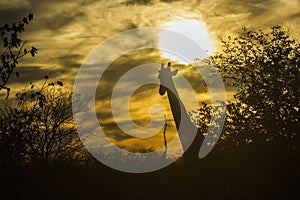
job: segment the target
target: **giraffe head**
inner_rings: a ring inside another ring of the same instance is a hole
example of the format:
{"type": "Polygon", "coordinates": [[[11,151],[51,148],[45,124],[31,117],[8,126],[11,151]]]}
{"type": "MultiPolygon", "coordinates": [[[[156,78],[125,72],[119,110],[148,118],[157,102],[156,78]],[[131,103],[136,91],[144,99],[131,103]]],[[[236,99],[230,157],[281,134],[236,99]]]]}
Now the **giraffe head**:
{"type": "Polygon", "coordinates": [[[161,68],[160,68],[158,77],[160,81],[160,85],[159,92],[160,95],[164,95],[167,90],[168,87],[169,89],[172,83],[172,77],[176,75],[178,72],[178,70],[171,71],[170,65],[171,67],[171,62],[168,62],[168,66],[166,67],[165,68],[163,63],[161,66],[161,68]]]}

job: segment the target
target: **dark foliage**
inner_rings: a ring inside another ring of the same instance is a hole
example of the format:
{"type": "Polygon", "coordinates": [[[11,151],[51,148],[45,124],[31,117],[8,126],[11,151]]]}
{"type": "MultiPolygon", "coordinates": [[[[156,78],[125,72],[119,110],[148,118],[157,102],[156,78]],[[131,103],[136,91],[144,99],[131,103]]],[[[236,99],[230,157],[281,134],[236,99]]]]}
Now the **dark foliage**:
{"type": "Polygon", "coordinates": [[[23,41],[20,36],[25,30],[25,25],[29,24],[33,19],[33,14],[29,14],[28,16],[23,18],[19,23],[7,24],[0,26],[1,44],[0,49],[2,53],[1,55],[0,76],[0,91],[4,88],[7,92],[7,98],[9,97],[10,88],[5,86],[13,72],[19,78],[19,72],[15,72],[15,69],[19,63],[19,59],[30,53],[33,58],[37,52],[37,48],[33,47],[29,48],[30,49],[25,48],[26,42],[23,41]]]}
{"type": "Polygon", "coordinates": [[[82,164],[90,158],[78,136],[73,122],[71,93],[62,91],[59,87],[63,85],[59,80],[56,87],[54,82],[48,83],[46,78],[44,84],[40,87],[31,84],[30,89],[16,95],[18,99],[12,103],[4,102],[0,111],[0,143],[1,147],[0,154],[0,167],[19,166],[34,166],[45,165],[49,166],[58,165],[61,163],[71,163],[76,160],[76,164],[82,164]]]}
{"type": "MultiPolygon", "coordinates": [[[[245,28],[239,36],[235,38],[228,37],[228,40],[223,40],[223,52],[213,57],[214,61],[219,67],[228,83],[236,87],[239,90],[235,96],[236,102],[228,104],[228,111],[227,126],[231,127],[229,131],[225,130],[225,134],[233,134],[237,131],[240,134],[256,134],[255,138],[264,137],[263,140],[276,143],[280,146],[287,146],[290,148],[295,148],[295,143],[296,131],[299,127],[300,91],[299,82],[300,84],[300,44],[295,40],[290,38],[288,34],[279,26],[274,26],[269,33],[251,31],[245,28]]],[[[254,140],[253,137],[248,139],[254,140]]]]}

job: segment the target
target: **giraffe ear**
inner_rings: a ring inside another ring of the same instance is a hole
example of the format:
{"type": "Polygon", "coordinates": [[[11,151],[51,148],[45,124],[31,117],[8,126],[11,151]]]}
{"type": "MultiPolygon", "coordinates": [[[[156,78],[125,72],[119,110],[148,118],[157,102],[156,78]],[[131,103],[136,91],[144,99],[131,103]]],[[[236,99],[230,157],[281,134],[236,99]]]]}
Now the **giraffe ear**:
{"type": "Polygon", "coordinates": [[[172,76],[173,76],[177,75],[178,71],[178,69],[177,69],[172,72],[172,76]]]}

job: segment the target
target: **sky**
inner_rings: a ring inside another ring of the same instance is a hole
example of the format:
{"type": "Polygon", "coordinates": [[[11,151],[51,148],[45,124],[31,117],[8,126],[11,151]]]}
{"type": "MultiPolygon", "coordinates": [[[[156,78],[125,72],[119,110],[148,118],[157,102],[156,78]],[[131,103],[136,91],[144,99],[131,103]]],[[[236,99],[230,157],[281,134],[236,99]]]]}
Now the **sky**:
{"type": "Polygon", "coordinates": [[[300,14],[299,10],[300,0],[283,1],[285,0],[268,0],[264,1],[254,0],[242,0],[238,1],[230,0],[207,1],[203,0],[188,0],[184,1],[174,0],[116,0],[112,1],[80,0],[54,0],[50,1],[40,0],[9,0],[11,1],[0,0],[0,25],[9,22],[18,21],[29,13],[33,13],[35,20],[28,26],[24,36],[30,45],[36,46],[39,50],[37,58],[28,60],[28,67],[38,68],[40,73],[36,73],[30,78],[38,78],[51,70],[54,76],[60,76],[63,80],[72,82],[69,75],[74,75],[88,53],[97,45],[114,34],[128,29],[140,27],[162,26],[173,21],[180,19],[194,19],[203,22],[206,26],[209,36],[218,47],[218,37],[236,33],[241,27],[245,26],[257,29],[265,29],[276,24],[280,24],[291,31],[298,38],[300,14]]]}
{"type": "MultiPolygon", "coordinates": [[[[0,24],[18,21],[30,13],[34,13],[34,19],[27,28],[23,38],[31,45],[37,47],[38,53],[35,58],[26,57],[22,60],[19,68],[20,79],[12,78],[9,83],[10,88],[17,90],[22,88],[31,81],[36,82],[40,81],[44,75],[49,74],[50,78],[63,81],[66,88],[72,88],[77,72],[89,53],[102,42],[118,33],[135,28],[153,27],[170,28],[174,30],[182,29],[182,33],[195,32],[191,34],[199,34],[204,39],[202,46],[209,54],[220,50],[220,37],[237,34],[243,26],[255,29],[268,30],[271,26],[279,24],[289,31],[293,37],[299,38],[300,20],[300,0],[242,0],[238,1],[232,0],[117,0],[113,1],[101,0],[53,0],[49,1],[43,0],[0,0],[0,24]],[[198,29],[189,28],[189,24],[193,27],[199,25],[198,29]],[[185,25],[179,22],[186,21],[185,25]]],[[[125,71],[139,65],[149,63],[165,63],[173,60],[164,53],[157,50],[149,49],[129,52],[115,60],[110,67],[110,71],[101,79],[103,86],[97,87],[96,102],[96,109],[103,126],[107,131],[116,132],[111,126],[115,126],[111,116],[109,106],[110,102],[108,98],[112,91],[112,82],[122,75],[125,71]]],[[[170,122],[170,132],[174,131],[174,125],[166,97],[158,96],[157,85],[150,85],[137,91],[132,97],[135,101],[131,107],[132,119],[141,125],[149,123],[148,109],[153,102],[162,104],[168,113],[167,118],[170,122]]],[[[196,91],[199,101],[205,101],[209,103],[210,99],[202,79],[195,75],[192,69],[179,63],[174,62],[174,67],[187,77],[196,91]]],[[[162,47],[164,42],[168,41],[168,36],[159,34],[153,37],[153,41],[146,41],[162,47]]],[[[117,137],[111,133],[111,137],[117,142],[122,138],[135,144],[136,140],[121,133],[117,137]]],[[[189,100],[186,90],[179,87],[183,99],[189,100]]],[[[150,71],[147,76],[157,76],[156,71],[150,71]]],[[[234,91],[228,90],[226,95],[230,97],[234,91]]],[[[124,46],[127,42],[122,40],[118,45],[124,46]]],[[[154,141],[145,141],[151,145],[154,141]]],[[[127,41],[132,44],[136,41],[127,41]]],[[[156,137],[161,139],[161,134],[156,137]]],[[[125,82],[125,88],[129,83],[125,82]]],[[[175,80],[180,81],[180,77],[175,80]]]]}

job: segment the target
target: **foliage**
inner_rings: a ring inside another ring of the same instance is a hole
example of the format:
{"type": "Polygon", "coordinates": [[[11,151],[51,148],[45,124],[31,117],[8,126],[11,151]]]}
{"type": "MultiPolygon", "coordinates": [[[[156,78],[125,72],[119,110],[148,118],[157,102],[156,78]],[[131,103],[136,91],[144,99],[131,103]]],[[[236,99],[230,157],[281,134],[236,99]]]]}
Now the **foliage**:
{"type": "MultiPolygon", "coordinates": [[[[28,16],[23,18],[18,24],[14,23],[11,25],[7,24],[0,26],[1,44],[0,49],[2,53],[1,55],[0,76],[0,91],[4,88],[7,92],[7,99],[9,95],[10,88],[6,86],[6,82],[7,83],[10,77],[14,72],[15,69],[19,63],[19,59],[30,53],[33,58],[36,54],[38,50],[34,47],[31,47],[31,49],[27,49],[24,47],[26,43],[19,37],[25,30],[25,24],[29,24],[29,22],[33,20],[33,14],[29,14],[28,16]]],[[[15,76],[19,77],[19,72],[15,72],[15,76]]]]}
{"type": "MultiPolygon", "coordinates": [[[[226,102],[226,116],[223,128],[222,133],[217,143],[218,150],[224,150],[229,151],[236,150],[236,146],[237,147],[255,142],[256,143],[262,143],[267,140],[266,136],[262,130],[261,125],[258,121],[259,117],[256,112],[250,109],[246,104],[242,104],[239,102],[226,102]]],[[[214,122],[211,122],[211,116],[214,115],[218,116],[222,112],[224,112],[224,106],[215,106],[214,108],[202,101],[201,107],[196,111],[189,112],[189,114],[193,123],[198,126],[202,133],[206,133],[209,137],[214,137],[214,133],[208,132],[208,127],[213,126],[213,131],[220,125],[218,121],[214,122]]]]}
{"type": "Polygon", "coordinates": [[[53,82],[47,84],[47,76],[44,83],[40,88],[31,83],[30,89],[18,94],[16,103],[6,103],[4,107],[0,109],[0,141],[1,145],[0,158],[1,166],[12,164],[13,166],[20,165],[38,165],[42,164],[53,165],[64,162],[71,162],[75,160],[79,162],[88,160],[89,156],[84,147],[77,134],[75,126],[73,122],[72,113],[72,108],[71,93],[60,89],[62,82],[53,83],[53,82]]]}
{"type": "Polygon", "coordinates": [[[237,103],[232,104],[228,107],[229,111],[229,118],[226,123],[232,127],[239,127],[239,132],[243,132],[247,131],[266,134],[266,140],[273,141],[281,145],[285,139],[287,143],[295,138],[297,128],[299,121],[300,97],[300,90],[299,86],[300,80],[300,67],[300,44],[295,40],[290,38],[288,34],[279,26],[273,26],[270,33],[265,33],[261,30],[257,32],[244,28],[242,33],[237,37],[234,38],[228,37],[228,40],[223,40],[223,52],[214,56],[213,59],[221,71],[225,79],[227,79],[228,83],[236,87],[238,91],[235,96],[237,103]],[[233,122],[227,122],[229,119],[233,122]]]}

